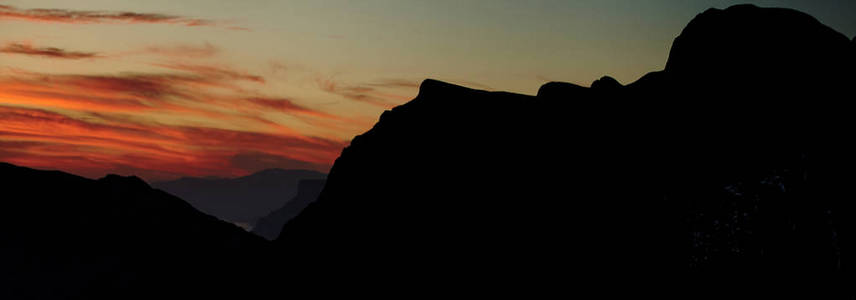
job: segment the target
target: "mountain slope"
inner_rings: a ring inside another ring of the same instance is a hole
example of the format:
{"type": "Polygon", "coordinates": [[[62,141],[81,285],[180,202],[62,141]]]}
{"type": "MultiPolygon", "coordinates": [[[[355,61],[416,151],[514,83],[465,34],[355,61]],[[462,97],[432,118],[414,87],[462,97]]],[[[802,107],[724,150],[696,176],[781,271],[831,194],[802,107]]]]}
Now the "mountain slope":
{"type": "Polygon", "coordinates": [[[742,279],[828,278],[826,293],[847,286],[834,284],[852,276],[856,221],[851,189],[854,147],[840,138],[851,134],[847,92],[854,84],[854,54],[851,40],[798,11],[742,5],[723,10],[711,9],[697,16],[674,42],[665,70],[651,73],[625,86],[606,76],[588,88],[566,83],[547,83],[536,97],[468,89],[432,80],[423,81],[417,98],[382,114],[374,128],[355,138],[335,162],[320,198],[285,226],[278,240],[283,252],[325,258],[313,261],[320,265],[343,265],[422,274],[451,269],[461,276],[507,280],[516,284],[573,280],[575,287],[625,294],[635,289],[612,289],[610,282],[650,288],[660,279],[677,284],[726,278],[742,279]],[[649,270],[665,270],[667,278],[648,276],[649,270]]]}
{"type": "Polygon", "coordinates": [[[42,171],[0,163],[0,181],[2,185],[2,209],[0,213],[0,261],[3,286],[0,292],[14,298],[25,296],[34,298],[99,297],[110,295],[134,298],[173,290],[178,294],[189,293],[195,295],[217,294],[242,281],[238,274],[246,272],[246,265],[258,264],[253,257],[245,257],[246,253],[265,253],[266,241],[235,226],[199,212],[181,199],[150,187],[139,178],[110,175],[98,180],[92,180],[56,171],[42,171]]]}
{"type": "Polygon", "coordinates": [[[268,169],[247,176],[235,178],[197,178],[187,177],[172,181],[152,183],[154,187],[178,196],[185,200],[201,211],[227,221],[251,224],[258,218],[266,215],[280,207],[297,194],[298,183],[305,179],[323,179],[326,175],[320,172],[305,170],[294,170],[268,169]]]}
{"type": "Polygon", "coordinates": [[[256,234],[270,240],[275,240],[279,235],[283,225],[299,214],[306,206],[315,201],[323,188],[325,180],[302,180],[298,183],[297,194],[283,206],[258,220],[252,229],[252,233],[256,234]]]}

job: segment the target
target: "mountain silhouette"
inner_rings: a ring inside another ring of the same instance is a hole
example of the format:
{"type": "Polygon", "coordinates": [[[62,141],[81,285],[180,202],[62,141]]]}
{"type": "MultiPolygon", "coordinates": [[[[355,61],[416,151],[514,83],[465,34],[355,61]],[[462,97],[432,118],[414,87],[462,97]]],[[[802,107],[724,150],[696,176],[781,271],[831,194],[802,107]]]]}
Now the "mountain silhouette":
{"type": "Polygon", "coordinates": [[[177,180],[152,183],[153,186],[182,198],[201,211],[227,221],[246,224],[254,224],[258,218],[266,215],[279,208],[297,194],[298,184],[303,179],[323,179],[326,175],[317,171],[302,170],[266,169],[247,176],[235,178],[205,178],[185,177],[177,180]]]}
{"type": "Polygon", "coordinates": [[[3,197],[0,212],[0,280],[0,297],[11,299],[93,298],[98,297],[143,298],[169,291],[175,295],[198,295],[219,294],[242,282],[240,274],[249,273],[247,267],[262,264],[249,254],[264,254],[267,245],[264,240],[237,227],[200,212],[179,198],[152,188],[139,178],[109,175],[96,181],[57,171],[42,171],[0,163],[0,179],[3,197]]]}
{"type": "Polygon", "coordinates": [[[556,81],[543,85],[535,97],[503,92],[480,91],[426,79],[414,100],[383,113],[374,128],[354,138],[334,164],[319,199],[283,227],[277,243],[288,256],[315,257],[317,266],[346,266],[353,269],[369,268],[392,274],[442,274],[462,280],[476,278],[519,285],[564,282],[569,286],[606,293],[636,293],[669,281],[668,291],[679,293],[693,284],[719,286],[699,291],[722,290],[719,281],[751,282],[756,288],[809,278],[827,281],[821,292],[852,294],[843,283],[853,281],[855,217],[850,185],[854,180],[854,147],[846,139],[852,128],[847,92],[855,83],[853,41],[803,13],[794,10],[740,5],[721,10],[712,8],[695,17],[675,40],[665,68],[624,86],[608,76],[594,82],[590,88],[556,81]],[[666,276],[651,276],[652,269],[662,271],[666,276]],[[615,290],[616,283],[631,286],[615,290]]]}
{"type": "Polygon", "coordinates": [[[275,240],[279,235],[284,224],[296,216],[312,202],[316,200],[324,186],[325,180],[302,180],[298,183],[297,194],[282,207],[259,219],[253,227],[251,232],[270,240],[275,240]]]}
{"type": "MultiPolygon", "coordinates": [[[[161,297],[165,294],[187,298],[252,298],[252,292],[269,285],[285,297],[308,281],[321,286],[313,290],[433,292],[534,297],[577,294],[599,297],[657,294],[661,298],[695,298],[723,292],[723,298],[796,296],[805,291],[815,298],[853,298],[856,221],[852,185],[856,180],[856,150],[851,141],[850,91],[856,82],[856,42],[803,13],[787,9],[738,5],[723,10],[711,8],[695,17],[675,40],[664,68],[625,85],[606,75],[587,86],[553,81],[542,86],[536,96],[476,90],[428,79],[423,82],[415,99],[383,113],[374,127],[353,139],[336,160],[315,202],[310,202],[318,184],[279,199],[294,199],[284,207],[309,205],[284,225],[278,238],[272,243],[199,211],[177,197],[152,188],[138,178],[113,176],[92,180],[54,171],[39,171],[0,163],[3,202],[0,216],[1,298],[161,297]]],[[[242,212],[223,219],[249,220],[254,214],[242,212]]]]}

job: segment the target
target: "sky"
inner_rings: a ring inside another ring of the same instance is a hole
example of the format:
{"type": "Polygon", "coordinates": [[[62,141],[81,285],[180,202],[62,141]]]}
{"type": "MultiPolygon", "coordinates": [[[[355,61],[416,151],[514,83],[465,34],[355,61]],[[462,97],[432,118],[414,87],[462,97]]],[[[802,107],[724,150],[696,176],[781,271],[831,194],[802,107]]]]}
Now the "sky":
{"type": "Polygon", "coordinates": [[[56,1],[33,0],[0,0],[0,161],[43,169],[57,169],[96,179],[109,173],[139,176],[150,181],[189,176],[237,177],[267,168],[310,169],[326,172],[352,137],[371,128],[383,111],[413,99],[422,80],[432,78],[479,89],[535,94],[541,85],[550,81],[566,81],[586,86],[605,74],[625,84],[664,67],[672,40],[695,15],[710,7],[723,8],[742,2],[797,9],[811,14],[825,24],[852,38],[856,33],[856,1],[697,1],[687,0],[615,1],[611,0],[563,1],[470,0],[394,1],[149,0],[145,1],[94,0],[56,1]]]}

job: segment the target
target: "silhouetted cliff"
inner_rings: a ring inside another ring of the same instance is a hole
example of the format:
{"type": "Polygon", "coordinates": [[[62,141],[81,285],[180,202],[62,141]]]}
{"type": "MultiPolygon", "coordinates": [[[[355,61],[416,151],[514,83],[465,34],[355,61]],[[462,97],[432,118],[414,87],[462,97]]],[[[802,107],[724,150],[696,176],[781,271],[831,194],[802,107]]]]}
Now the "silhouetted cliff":
{"type": "Polygon", "coordinates": [[[298,182],[305,179],[323,179],[326,175],[319,172],[307,170],[296,170],[268,169],[247,176],[235,178],[199,178],[187,177],[172,181],[160,182],[154,182],[153,186],[180,197],[201,211],[227,221],[251,225],[259,218],[268,214],[280,207],[297,194],[298,182]]]}
{"type": "Polygon", "coordinates": [[[711,9],[697,16],[675,40],[664,71],[653,72],[625,86],[606,76],[588,88],[566,83],[548,83],[540,89],[537,97],[469,89],[432,80],[423,81],[417,98],[382,114],[374,128],[354,138],[335,163],[318,200],[285,226],[278,240],[283,252],[316,257],[315,265],[364,267],[392,274],[430,274],[437,270],[453,278],[497,279],[518,284],[548,284],[556,282],[606,293],[639,293],[634,287],[650,288],[669,281],[668,291],[677,293],[689,283],[703,284],[711,280],[751,281],[757,287],[809,278],[825,280],[825,287],[814,292],[843,292],[853,275],[855,214],[853,204],[854,148],[847,139],[853,127],[848,92],[855,83],[853,41],[802,13],[791,10],[740,5],[723,10],[711,9]],[[663,277],[650,275],[655,270],[668,274],[663,277]]]}
{"type": "Polygon", "coordinates": [[[302,180],[298,183],[297,194],[282,207],[259,219],[253,227],[251,232],[270,240],[275,240],[279,235],[284,224],[292,219],[296,216],[312,202],[316,200],[324,186],[325,180],[302,180]]]}

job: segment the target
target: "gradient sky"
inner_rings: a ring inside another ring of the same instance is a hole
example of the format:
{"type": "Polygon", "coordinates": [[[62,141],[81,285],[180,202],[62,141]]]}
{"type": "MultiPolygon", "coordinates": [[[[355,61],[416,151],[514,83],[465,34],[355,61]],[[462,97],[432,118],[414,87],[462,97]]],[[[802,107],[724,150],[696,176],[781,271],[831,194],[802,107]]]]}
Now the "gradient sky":
{"type": "MultiPolygon", "coordinates": [[[[369,129],[382,111],[415,97],[420,80],[434,78],[475,88],[533,94],[546,81],[566,81],[584,85],[606,74],[625,84],[664,66],[672,40],[692,17],[710,7],[726,8],[738,1],[569,1],[372,1],[158,0],[136,1],[98,0],[52,1],[34,0],[0,1],[0,161],[39,168],[58,169],[90,177],[100,177],[107,173],[135,174],[151,181],[185,176],[239,176],[270,167],[315,169],[326,172],[350,138],[369,129]]],[[[760,5],[800,9],[850,37],[856,35],[856,1],[748,1],[760,5]]]]}

